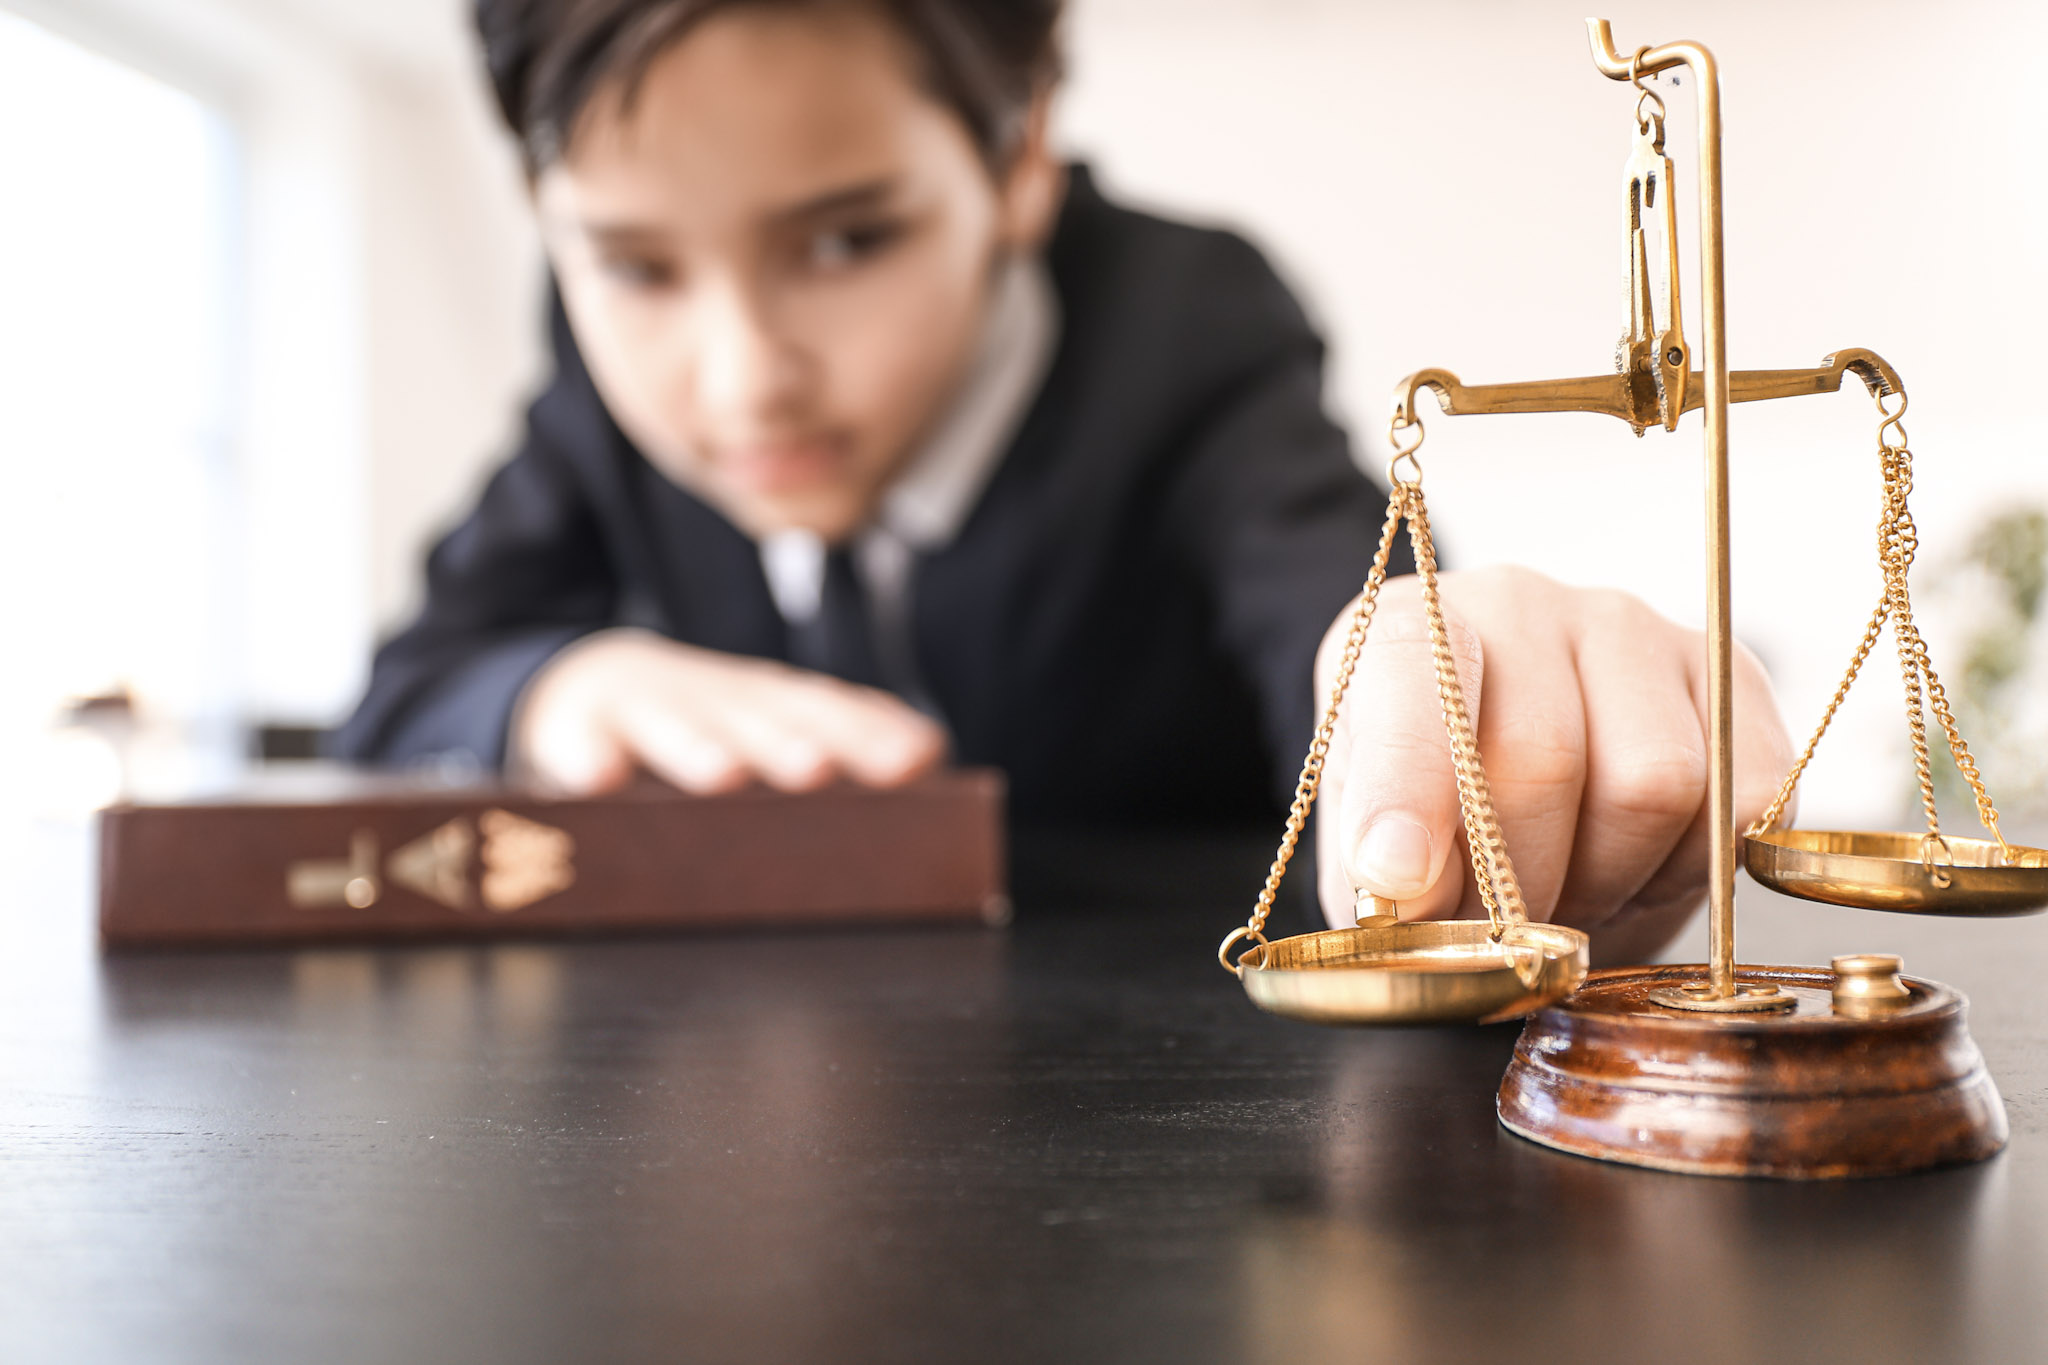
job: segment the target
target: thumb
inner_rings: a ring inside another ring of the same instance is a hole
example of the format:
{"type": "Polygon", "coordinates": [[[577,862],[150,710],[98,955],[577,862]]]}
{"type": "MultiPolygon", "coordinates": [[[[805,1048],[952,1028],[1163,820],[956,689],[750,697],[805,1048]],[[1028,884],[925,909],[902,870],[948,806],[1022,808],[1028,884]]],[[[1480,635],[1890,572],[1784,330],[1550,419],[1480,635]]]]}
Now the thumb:
{"type": "MultiPolygon", "coordinates": [[[[1428,626],[1416,596],[1405,594],[1384,602],[1360,657],[1334,738],[1325,777],[1338,787],[1321,812],[1318,845],[1326,851],[1322,891],[1327,917],[1345,925],[1356,919],[1355,896],[1360,891],[1396,903],[1403,921],[1455,915],[1466,883],[1460,862],[1453,858],[1463,826],[1428,626]]],[[[1446,624],[1467,708],[1476,728],[1483,667],[1478,636],[1455,622],[1446,624]]],[[[1336,669],[1335,652],[1326,650],[1328,676],[1321,679],[1324,697],[1336,669]]]]}

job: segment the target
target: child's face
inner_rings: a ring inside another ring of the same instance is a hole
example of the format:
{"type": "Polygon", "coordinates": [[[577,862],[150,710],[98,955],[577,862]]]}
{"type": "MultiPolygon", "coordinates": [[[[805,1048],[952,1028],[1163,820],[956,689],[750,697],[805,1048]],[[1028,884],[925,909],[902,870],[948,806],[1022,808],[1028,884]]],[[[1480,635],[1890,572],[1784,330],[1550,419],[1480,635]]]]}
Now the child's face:
{"type": "Polygon", "coordinates": [[[864,522],[884,485],[954,390],[978,338],[994,263],[1006,252],[1035,246],[1056,211],[1059,181],[1037,118],[1012,171],[993,178],[960,119],[915,82],[914,53],[886,21],[855,5],[745,6],[707,19],[652,64],[630,109],[604,91],[588,107],[567,155],[540,175],[535,191],[546,241],[581,350],[614,417],[659,468],[754,535],[800,526],[837,540],[864,522]]]}

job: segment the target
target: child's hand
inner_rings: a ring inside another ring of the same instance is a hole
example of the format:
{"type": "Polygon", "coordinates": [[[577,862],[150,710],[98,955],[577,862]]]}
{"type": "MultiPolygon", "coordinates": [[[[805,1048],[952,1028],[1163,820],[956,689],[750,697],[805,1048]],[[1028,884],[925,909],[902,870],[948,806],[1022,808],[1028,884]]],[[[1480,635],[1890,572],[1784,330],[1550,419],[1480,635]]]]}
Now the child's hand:
{"type": "MultiPolygon", "coordinates": [[[[1444,576],[1441,591],[1459,674],[1508,849],[1531,916],[1588,930],[1601,961],[1640,961],[1669,942],[1704,898],[1708,873],[1706,666],[1701,633],[1679,628],[1627,593],[1570,588],[1523,569],[1492,569],[1444,576]]],[[[1327,920],[1345,928],[1354,922],[1356,889],[1397,901],[1402,919],[1482,916],[1463,851],[1459,807],[1419,584],[1412,576],[1387,582],[1335,734],[1318,804],[1319,889],[1327,920]]],[[[1739,829],[1765,810],[1793,755],[1766,677],[1755,657],[1738,646],[1734,656],[1735,819],[1739,829]]],[[[1326,701],[1350,618],[1349,606],[1326,636],[1317,666],[1319,697],[1326,701]]]]}
{"type": "Polygon", "coordinates": [[[756,778],[784,790],[810,790],[844,776],[871,786],[895,786],[928,771],[945,755],[946,737],[937,724],[893,695],[781,664],[683,645],[646,631],[614,628],[585,638],[556,655],[531,681],[513,720],[512,765],[548,784],[579,794],[616,789],[640,766],[686,791],[725,792],[756,778]]]}

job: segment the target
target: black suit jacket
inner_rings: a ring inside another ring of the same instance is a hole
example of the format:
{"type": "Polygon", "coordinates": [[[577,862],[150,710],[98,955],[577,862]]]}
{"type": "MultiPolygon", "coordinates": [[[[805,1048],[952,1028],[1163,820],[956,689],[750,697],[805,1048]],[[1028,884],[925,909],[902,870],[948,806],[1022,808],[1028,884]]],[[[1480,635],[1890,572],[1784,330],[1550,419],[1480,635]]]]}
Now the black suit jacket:
{"type": "MultiPolygon", "coordinates": [[[[1257,250],[1235,235],[1155,219],[1108,203],[1078,169],[1048,257],[1063,316],[1059,346],[1044,385],[958,540],[916,564],[912,592],[913,635],[924,680],[953,732],[957,760],[1006,770],[1013,814],[1027,825],[1275,825],[1312,730],[1311,662],[1321,634],[1366,574],[1386,505],[1321,407],[1323,345],[1257,250]]],[[[786,638],[753,543],[717,513],[660,475],[621,433],[595,391],[558,303],[551,321],[558,372],[531,409],[523,447],[492,479],[475,511],[432,552],[422,614],[378,653],[367,697],[336,738],[342,756],[394,763],[457,750],[499,765],[512,706],[528,678],[556,651],[583,634],[628,620],[700,647],[786,658],[786,638]]]]}

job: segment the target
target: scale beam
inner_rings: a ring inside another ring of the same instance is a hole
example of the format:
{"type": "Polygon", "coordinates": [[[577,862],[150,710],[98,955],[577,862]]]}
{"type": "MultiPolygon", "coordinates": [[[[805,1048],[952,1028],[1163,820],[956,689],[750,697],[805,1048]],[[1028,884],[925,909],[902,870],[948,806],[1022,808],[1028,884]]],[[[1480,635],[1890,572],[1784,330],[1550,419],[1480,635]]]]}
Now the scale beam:
{"type": "MultiPolygon", "coordinates": [[[[1486,385],[1467,385],[1448,370],[1433,368],[1413,373],[1397,387],[1393,407],[1395,425],[1402,428],[1420,420],[1415,401],[1424,388],[1432,392],[1445,416],[1581,412],[1612,416],[1629,423],[1639,435],[1650,426],[1661,424],[1655,391],[1622,374],[1486,385]]],[[[1869,350],[1855,347],[1834,353],[1815,368],[1731,372],[1727,377],[1727,401],[1738,403],[1838,392],[1845,377],[1854,375],[1876,398],[1902,392],[1902,383],[1890,364],[1869,350]]],[[[1705,404],[1701,373],[1695,370],[1688,375],[1681,412],[1697,410],[1705,404]]]]}

